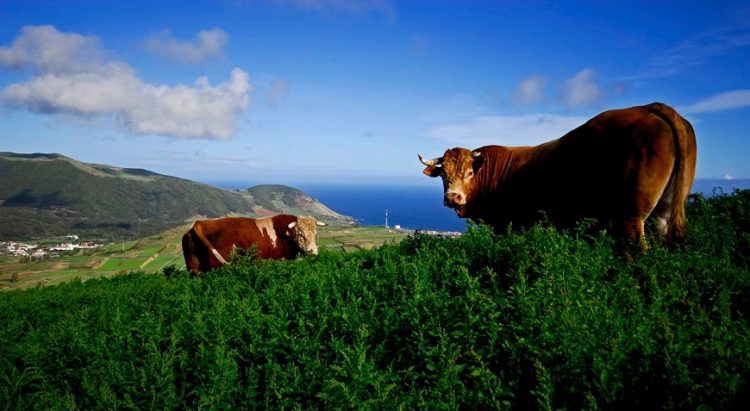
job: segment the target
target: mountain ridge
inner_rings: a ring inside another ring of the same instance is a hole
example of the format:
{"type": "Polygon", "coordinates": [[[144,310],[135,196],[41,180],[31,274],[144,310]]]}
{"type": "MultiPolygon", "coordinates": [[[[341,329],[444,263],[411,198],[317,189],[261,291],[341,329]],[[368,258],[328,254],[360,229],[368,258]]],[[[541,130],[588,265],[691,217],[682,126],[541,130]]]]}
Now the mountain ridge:
{"type": "MultiPolygon", "coordinates": [[[[191,220],[232,215],[259,216],[280,213],[287,213],[311,215],[327,223],[337,225],[347,224],[353,219],[335,212],[298,190],[287,186],[273,185],[269,193],[281,201],[260,203],[254,201],[253,188],[232,191],[180,178],[160,174],[147,170],[81,162],[58,153],[39,153],[25,154],[0,152],[0,239],[41,237],[75,232],[97,237],[134,238],[155,233],[191,220]]],[[[261,187],[256,192],[269,190],[261,187]]]]}

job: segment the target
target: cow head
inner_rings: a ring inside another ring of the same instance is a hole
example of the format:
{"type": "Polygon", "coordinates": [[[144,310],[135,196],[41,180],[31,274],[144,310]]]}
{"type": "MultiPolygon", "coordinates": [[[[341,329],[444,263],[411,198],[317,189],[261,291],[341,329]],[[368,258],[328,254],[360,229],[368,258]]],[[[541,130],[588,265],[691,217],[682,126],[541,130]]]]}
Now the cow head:
{"type": "Polygon", "coordinates": [[[446,151],[442,157],[426,160],[418,154],[420,161],[427,167],[422,171],[426,175],[432,177],[442,177],[444,189],[444,205],[455,210],[459,217],[466,217],[466,206],[473,200],[477,185],[475,176],[484,163],[485,159],[481,153],[463,148],[454,148],[446,151]]]}
{"type": "Polygon", "coordinates": [[[318,255],[317,236],[317,226],[325,226],[325,224],[317,221],[311,217],[300,216],[294,221],[288,225],[289,230],[287,234],[294,239],[295,242],[301,251],[305,254],[318,255]]]}

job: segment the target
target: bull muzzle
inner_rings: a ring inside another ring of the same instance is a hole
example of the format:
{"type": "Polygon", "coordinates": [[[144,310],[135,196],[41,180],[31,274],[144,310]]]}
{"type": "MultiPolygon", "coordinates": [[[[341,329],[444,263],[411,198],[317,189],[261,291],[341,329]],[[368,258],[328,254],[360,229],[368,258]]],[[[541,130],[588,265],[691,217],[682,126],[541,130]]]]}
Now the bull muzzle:
{"type": "Polygon", "coordinates": [[[444,205],[448,207],[454,208],[466,205],[466,198],[464,194],[459,192],[450,191],[445,193],[444,198],[444,205]]]}

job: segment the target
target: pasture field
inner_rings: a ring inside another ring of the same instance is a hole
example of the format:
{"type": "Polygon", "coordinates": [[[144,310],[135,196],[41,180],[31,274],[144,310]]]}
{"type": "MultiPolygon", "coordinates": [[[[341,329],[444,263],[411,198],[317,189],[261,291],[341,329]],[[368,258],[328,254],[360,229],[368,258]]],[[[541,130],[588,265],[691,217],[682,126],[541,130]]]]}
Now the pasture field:
{"type": "MultiPolygon", "coordinates": [[[[174,266],[178,270],[185,269],[181,246],[181,236],[189,229],[190,223],[163,232],[159,234],[137,240],[108,244],[98,249],[79,251],[73,254],[64,254],[59,257],[48,257],[39,261],[31,261],[8,257],[0,257],[0,290],[22,289],[48,285],[54,285],[77,278],[83,280],[100,277],[108,277],[132,271],[159,272],[169,266],[174,266]]],[[[374,248],[388,242],[398,241],[404,238],[407,234],[378,227],[320,227],[319,232],[319,247],[335,251],[351,251],[374,248]]],[[[42,241],[40,243],[54,244],[56,242],[42,241]]]]}
{"type": "Polygon", "coordinates": [[[0,402],[8,409],[684,409],[744,409],[750,400],[750,190],[706,200],[699,196],[691,198],[687,241],[670,249],[653,243],[650,251],[627,264],[615,249],[613,238],[585,223],[567,233],[542,224],[523,231],[495,235],[482,226],[454,239],[418,235],[370,249],[344,253],[327,250],[317,257],[286,261],[244,260],[191,280],[185,271],[168,266],[160,276],[139,271],[35,289],[4,292],[0,305],[0,402]]]}

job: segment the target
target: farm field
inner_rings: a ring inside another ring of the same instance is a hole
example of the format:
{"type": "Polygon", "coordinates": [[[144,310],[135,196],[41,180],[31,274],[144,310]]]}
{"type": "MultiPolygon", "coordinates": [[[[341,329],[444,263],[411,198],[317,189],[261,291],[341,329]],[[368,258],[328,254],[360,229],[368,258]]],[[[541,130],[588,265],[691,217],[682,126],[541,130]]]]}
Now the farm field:
{"type": "MultiPolygon", "coordinates": [[[[86,280],[99,277],[108,277],[132,271],[143,271],[149,273],[160,272],[170,265],[179,270],[185,269],[181,245],[181,236],[190,228],[189,223],[152,236],[133,241],[109,244],[96,250],[83,250],[58,257],[49,257],[39,261],[24,261],[18,257],[0,257],[0,290],[21,289],[58,284],[75,279],[86,280]]],[[[320,227],[319,232],[319,246],[328,250],[350,252],[355,250],[370,249],[388,242],[398,241],[407,235],[403,233],[379,227],[320,227]]]]}

